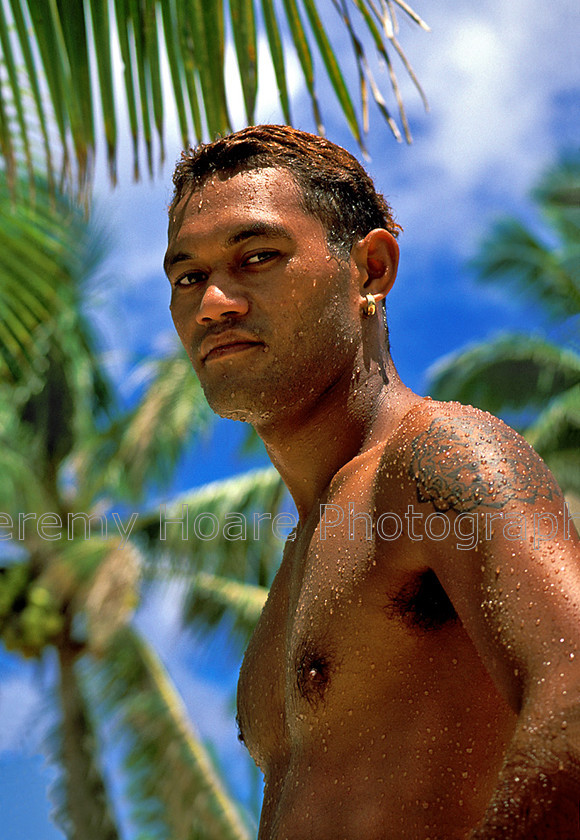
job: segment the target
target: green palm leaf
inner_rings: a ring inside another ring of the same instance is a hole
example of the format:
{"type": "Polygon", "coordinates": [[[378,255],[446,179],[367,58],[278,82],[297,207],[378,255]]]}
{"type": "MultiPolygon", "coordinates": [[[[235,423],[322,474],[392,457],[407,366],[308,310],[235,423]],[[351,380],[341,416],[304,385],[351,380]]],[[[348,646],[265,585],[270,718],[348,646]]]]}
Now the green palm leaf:
{"type": "Polygon", "coordinates": [[[280,558],[282,543],[280,537],[286,534],[292,520],[291,516],[274,521],[280,512],[286,489],[274,468],[267,468],[206,485],[188,492],[165,504],[161,504],[157,510],[141,517],[135,531],[146,538],[148,551],[153,553],[144,573],[150,575],[168,574],[187,578],[199,571],[265,586],[271,583],[280,558]]]}
{"type": "Polygon", "coordinates": [[[555,398],[526,430],[526,437],[548,464],[556,476],[560,485],[565,492],[570,492],[580,496],[580,385],[576,385],[555,398]]]}
{"type": "Polygon", "coordinates": [[[334,90],[350,129],[357,141],[362,145],[362,136],[356,112],[337,60],[318,14],[315,2],[311,0],[302,0],[304,5],[318,48],[334,90]]]}
{"type": "Polygon", "coordinates": [[[122,725],[122,742],[127,754],[127,768],[132,780],[130,798],[141,806],[135,813],[135,821],[154,832],[153,836],[181,840],[202,837],[206,840],[249,840],[250,836],[236,807],[224,791],[207,753],[188,720],[182,703],[155,652],[127,626],[116,635],[99,667],[101,697],[107,708],[122,725]]]}
{"type": "Polygon", "coordinates": [[[247,643],[259,618],[268,594],[268,588],[202,572],[192,580],[184,610],[184,620],[186,624],[208,627],[216,626],[227,616],[231,621],[231,630],[237,634],[243,643],[247,643]]]}
{"type": "Polygon", "coordinates": [[[447,400],[454,399],[494,412],[499,412],[505,408],[520,409],[528,405],[540,407],[557,395],[580,382],[580,357],[572,351],[561,348],[541,338],[518,334],[504,334],[488,341],[473,345],[438,362],[430,371],[430,392],[439,399],[447,400]]]}
{"type": "Polygon", "coordinates": [[[573,348],[580,307],[580,156],[563,157],[545,176],[533,194],[554,229],[541,239],[515,219],[502,220],[483,243],[474,264],[482,281],[508,283],[526,297],[540,302],[549,315],[564,319],[564,331],[572,336],[572,347],[558,346],[538,336],[507,334],[465,348],[438,362],[430,371],[430,391],[437,399],[457,399],[500,414],[507,409],[527,410],[527,426],[523,432],[547,463],[565,492],[580,498],[580,354],[573,348]],[[536,416],[530,423],[530,413],[536,416]]]}
{"type": "MultiPolygon", "coordinates": [[[[112,184],[116,184],[116,163],[115,158],[117,139],[117,121],[115,109],[115,98],[112,61],[99,61],[97,67],[99,78],[99,90],[101,102],[101,112],[103,119],[110,179],[112,184]]],[[[109,3],[90,0],[91,22],[96,54],[105,55],[110,51],[111,35],[109,12],[109,3]]]]}
{"type": "Polygon", "coordinates": [[[517,220],[507,219],[497,223],[490,236],[483,243],[479,257],[473,263],[482,280],[490,282],[503,282],[513,286],[519,293],[529,298],[535,298],[554,317],[565,317],[580,313],[580,270],[571,271],[572,265],[566,252],[550,249],[517,220]]]}
{"type": "Polygon", "coordinates": [[[580,385],[576,385],[554,399],[527,430],[526,435],[530,441],[545,457],[554,451],[580,449],[580,385]]]}
{"type": "Polygon", "coordinates": [[[83,404],[90,415],[97,402],[103,405],[112,398],[96,352],[94,335],[81,310],[91,273],[102,258],[105,248],[101,232],[88,222],[81,210],[60,194],[55,194],[46,182],[38,181],[32,203],[14,202],[5,180],[0,179],[0,336],[0,385],[16,386],[23,397],[39,391],[45,382],[51,357],[67,361],[70,386],[92,383],[93,398],[87,392],[77,406],[81,416],[83,404]]]}
{"type": "Polygon", "coordinates": [[[544,458],[548,466],[553,473],[564,492],[577,530],[580,534],[580,450],[576,443],[576,448],[551,453],[544,458]]]}
{"type": "Polygon", "coordinates": [[[543,210],[547,218],[558,230],[566,246],[574,248],[577,252],[580,245],[580,161],[577,154],[564,154],[556,164],[549,170],[541,180],[533,195],[536,201],[543,210]]]}
{"type": "Polygon", "coordinates": [[[2,477],[0,484],[0,510],[12,518],[16,524],[18,512],[44,512],[52,509],[53,500],[38,478],[38,464],[43,455],[38,442],[31,431],[23,428],[6,392],[0,389],[0,473],[2,477]]]}
{"type": "Polygon", "coordinates": [[[174,355],[146,361],[134,376],[145,390],[137,406],[110,426],[106,432],[87,440],[85,447],[77,452],[75,458],[76,473],[82,478],[82,485],[89,497],[114,491],[116,498],[141,499],[146,488],[156,482],[162,482],[168,478],[182,452],[209,423],[210,411],[198,381],[193,374],[190,362],[181,347],[174,355]]]}
{"type": "Polygon", "coordinates": [[[174,355],[152,360],[143,364],[140,370],[140,376],[147,384],[146,392],[136,409],[123,419],[124,430],[117,456],[118,461],[128,472],[129,480],[135,483],[144,483],[146,478],[155,478],[156,472],[163,468],[167,471],[174,467],[176,460],[186,444],[209,423],[210,412],[198,380],[193,374],[190,361],[181,347],[174,355]]]}
{"type": "Polygon", "coordinates": [[[3,314],[0,324],[0,382],[17,382],[38,369],[44,355],[47,332],[55,326],[57,318],[70,309],[73,301],[73,290],[71,277],[67,269],[65,258],[67,247],[75,237],[71,233],[76,224],[64,200],[56,201],[62,216],[58,220],[50,205],[47,190],[38,186],[33,206],[13,203],[6,180],[2,178],[0,182],[0,308],[3,314]]]}
{"type": "Polygon", "coordinates": [[[274,69],[278,89],[278,93],[281,106],[285,121],[290,125],[291,121],[290,105],[286,75],[284,52],[282,40],[277,19],[273,0],[262,0],[262,8],[263,18],[268,40],[270,53],[274,69]]]}
{"type": "Polygon", "coordinates": [[[550,246],[517,220],[508,218],[498,221],[488,237],[483,241],[478,257],[472,262],[482,281],[508,283],[523,296],[536,299],[555,318],[564,318],[580,314],[580,157],[571,155],[563,157],[542,179],[532,196],[559,236],[558,244],[550,246]]]}
{"type": "MultiPolygon", "coordinates": [[[[297,52],[317,124],[322,132],[322,117],[317,98],[318,56],[334,91],[339,109],[357,140],[362,144],[361,114],[355,109],[333,36],[333,25],[327,25],[327,9],[339,11],[337,21],[346,27],[355,49],[364,119],[366,126],[366,82],[368,78],[379,111],[393,130],[399,134],[379,87],[369,70],[369,47],[376,48],[389,67],[389,76],[407,137],[411,139],[390,51],[396,52],[413,81],[417,81],[397,40],[393,4],[377,4],[372,0],[275,0],[112,0],[111,4],[93,0],[5,0],[0,15],[0,38],[7,71],[0,79],[0,148],[9,178],[14,184],[19,161],[27,160],[32,178],[32,139],[40,126],[48,169],[52,175],[56,159],[63,174],[82,188],[90,184],[96,147],[95,127],[98,109],[102,112],[110,176],[115,182],[118,142],[117,119],[127,115],[133,142],[134,172],[137,177],[141,172],[140,147],[144,143],[148,169],[154,172],[154,146],[163,154],[168,107],[175,107],[183,144],[230,131],[225,73],[225,32],[232,31],[248,122],[253,121],[258,84],[258,32],[264,26],[285,120],[291,119],[280,19],[284,16],[297,52]],[[115,60],[120,52],[123,64],[124,96],[114,81],[115,60]],[[166,60],[170,70],[170,91],[163,87],[162,68],[166,60]],[[30,91],[32,107],[25,108],[22,91],[30,91]],[[91,85],[91,70],[94,66],[97,83],[91,85]],[[22,56],[22,67],[17,69],[16,56],[22,56]]],[[[418,26],[427,27],[408,5],[398,1],[397,6],[418,26]]]]}
{"type": "MultiPolygon", "coordinates": [[[[207,411],[188,360],[182,354],[150,364],[142,400],[128,416],[111,424],[112,398],[91,329],[81,312],[87,277],[102,253],[95,244],[85,216],[56,193],[50,202],[48,189],[39,180],[36,203],[11,203],[5,182],[0,255],[0,301],[4,304],[0,324],[0,509],[12,516],[14,544],[5,553],[10,566],[0,570],[0,632],[2,642],[21,655],[40,657],[48,645],[56,648],[59,660],[61,721],[52,738],[53,754],[62,771],[55,795],[60,822],[70,838],[116,840],[118,834],[101,770],[93,716],[99,713],[89,661],[98,656],[111,680],[109,699],[121,724],[132,760],[127,774],[136,782],[131,799],[137,806],[139,821],[159,838],[250,838],[239,813],[227,796],[206,753],[185,716],[181,703],[155,655],[126,628],[137,602],[140,558],[135,546],[101,530],[97,519],[88,524],[88,513],[106,514],[102,496],[136,495],[134,484],[151,480],[157,461],[168,471],[207,411]],[[45,537],[30,520],[20,537],[18,511],[48,515],[61,534],[45,537]],[[73,539],[66,533],[70,514],[76,522],[73,539]]],[[[250,627],[261,591],[236,592],[234,584],[208,579],[200,578],[199,591],[213,589],[223,604],[236,604],[240,626],[250,627]]],[[[271,568],[258,558],[256,575],[268,577],[271,568]]],[[[262,502],[259,489],[253,496],[262,502]]]]}
{"type": "Polygon", "coordinates": [[[0,6],[0,20],[2,53],[7,64],[9,75],[13,73],[9,66],[15,62],[11,34],[11,30],[15,32],[14,37],[24,65],[16,81],[11,77],[9,93],[13,98],[18,118],[18,128],[13,120],[7,119],[2,106],[5,93],[0,82],[0,141],[6,166],[6,178],[12,189],[16,183],[18,172],[18,160],[10,153],[16,141],[16,133],[20,131],[24,157],[27,162],[32,159],[36,141],[32,139],[36,122],[39,127],[46,164],[46,171],[49,182],[52,187],[53,162],[49,138],[48,123],[49,119],[45,111],[36,69],[34,56],[30,41],[30,34],[22,6],[17,3],[11,5],[9,12],[3,2],[0,6]],[[31,94],[34,107],[19,113],[19,103],[22,93],[22,102],[25,95],[31,94]]]}
{"type": "Polygon", "coordinates": [[[257,73],[257,43],[256,24],[253,0],[230,0],[230,6],[233,34],[242,85],[247,121],[251,125],[254,121],[254,114],[256,101],[258,80],[257,73]]]}

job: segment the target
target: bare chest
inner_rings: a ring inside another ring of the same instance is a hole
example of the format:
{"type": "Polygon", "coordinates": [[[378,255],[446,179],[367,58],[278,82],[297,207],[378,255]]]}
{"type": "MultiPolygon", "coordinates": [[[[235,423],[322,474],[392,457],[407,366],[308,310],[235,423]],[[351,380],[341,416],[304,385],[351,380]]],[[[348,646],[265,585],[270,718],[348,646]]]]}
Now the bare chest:
{"type": "Polygon", "coordinates": [[[324,719],[328,730],[351,714],[362,714],[365,708],[380,708],[389,684],[401,669],[401,663],[412,660],[413,635],[404,621],[388,607],[419,573],[412,567],[422,560],[409,554],[409,546],[378,541],[373,519],[376,513],[370,483],[358,481],[355,494],[347,481],[320,507],[315,518],[294,543],[289,541],[268,601],[245,656],[240,675],[238,695],[239,718],[244,740],[258,764],[265,766],[277,755],[281,760],[312,731],[312,722],[324,719]]]}

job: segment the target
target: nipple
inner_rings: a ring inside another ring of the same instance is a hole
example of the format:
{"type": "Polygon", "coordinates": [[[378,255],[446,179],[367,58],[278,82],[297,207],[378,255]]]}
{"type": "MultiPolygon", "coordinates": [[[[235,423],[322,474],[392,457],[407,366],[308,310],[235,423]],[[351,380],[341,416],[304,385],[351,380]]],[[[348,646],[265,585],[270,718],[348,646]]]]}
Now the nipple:
{"type": "Polygon", "coordinates": [[[303,656],[297,670],[297,681],[300,694],[308,700],[317,699],[321,699],[325,691],[329,681],[329,664],[326,658],[307,652],[303,656]]]}

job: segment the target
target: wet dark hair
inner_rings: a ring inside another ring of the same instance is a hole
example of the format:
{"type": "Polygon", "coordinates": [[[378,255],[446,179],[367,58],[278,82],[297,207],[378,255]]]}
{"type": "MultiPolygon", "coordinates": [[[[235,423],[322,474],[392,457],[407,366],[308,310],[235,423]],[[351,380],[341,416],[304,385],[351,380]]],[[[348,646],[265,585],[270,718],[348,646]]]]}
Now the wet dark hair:
{"type": "Polygon", "coordinates": [[[185,194],[202,188],[205,182],[214,174],[230,174],[269,167],[286,169],[291,173],[299,188],[304,209],[321,222],[327,232],[328,247],[346,257],[355,242],[375,228],[384,228],[396,237],[402,229],[394,219],[392,210],[382,195],[376,191],[372,180],[354,156],[341,147],[319,136],[281,125],[261,125],[249,127],[210,143],[191,148],[183,152],[176,166],[173,178],[174,190],[170,213],[185,194]]]}

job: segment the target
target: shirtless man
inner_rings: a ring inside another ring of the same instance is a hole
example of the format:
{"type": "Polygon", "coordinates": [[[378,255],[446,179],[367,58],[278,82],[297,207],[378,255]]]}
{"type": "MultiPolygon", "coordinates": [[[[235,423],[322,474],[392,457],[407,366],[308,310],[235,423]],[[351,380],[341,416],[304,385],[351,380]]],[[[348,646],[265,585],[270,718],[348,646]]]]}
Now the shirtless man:
{"type": "Polygon", "coordinates": [[[397,273],[399,229],[387,205],[355,158],[326,140],[285,127],[265,126],[245,130],[184,155],[177,167],[165,267],[172,287],[171,308],[174,323],[211,406],[220,415],[253,423],[294,499],[300,517],[240,671],[238,706],[242,737],[266,779],[259,840],[453,840],[457,838],[569,840],[580,838],[580,572],[577,535],[553,477],[527,443],[496,418],[470,407],[435,402],[412,393],[399,379],[389,352],[384,303],[397,273]]]}

